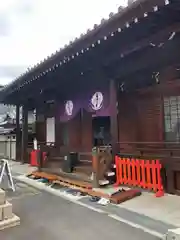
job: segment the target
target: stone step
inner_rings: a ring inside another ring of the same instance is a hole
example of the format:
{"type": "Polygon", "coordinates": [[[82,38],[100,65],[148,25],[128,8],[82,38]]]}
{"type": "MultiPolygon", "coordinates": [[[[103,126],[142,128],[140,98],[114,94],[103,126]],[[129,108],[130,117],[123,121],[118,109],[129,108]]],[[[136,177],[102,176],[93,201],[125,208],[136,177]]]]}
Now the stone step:
{"type": "Polygon", "coordinates": [[[13,214],[11,218],[9,219],[5,219],[7,220],[0,221],[0,230],[1,230],[12,227],[19,225],[20,225],[20,218],[13,214]]]}
{"type": "Polygon", "coordinates": [[[12,218],[13,215],[12,210],[12,204],[6,201],[6,203],[2,205],[0,205],[0,221],[1,221],[12,218]]]}

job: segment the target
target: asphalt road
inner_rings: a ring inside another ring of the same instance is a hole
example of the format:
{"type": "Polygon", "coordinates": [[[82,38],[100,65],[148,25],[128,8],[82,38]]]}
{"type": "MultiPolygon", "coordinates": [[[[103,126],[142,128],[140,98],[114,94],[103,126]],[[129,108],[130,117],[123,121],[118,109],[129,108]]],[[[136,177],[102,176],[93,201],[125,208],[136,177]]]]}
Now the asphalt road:
{"type": "Polygon", "coordinates": [[[102,240],[119,239],[126,240],[124,239],[143,240],[155,240],[157,238],[125,224],[119,222],[101,213],[98,213],[79,205],[73,203],[56,196],[44,192],[40,192],[25,185],[16,195],[8,194],[11,202],[13,203],[14,212],[21,218],[21,225],[16,227],[4,230],[0,232],[0,239],[5,240],[70,240],[74,239],[81,240],[102,240]]]}

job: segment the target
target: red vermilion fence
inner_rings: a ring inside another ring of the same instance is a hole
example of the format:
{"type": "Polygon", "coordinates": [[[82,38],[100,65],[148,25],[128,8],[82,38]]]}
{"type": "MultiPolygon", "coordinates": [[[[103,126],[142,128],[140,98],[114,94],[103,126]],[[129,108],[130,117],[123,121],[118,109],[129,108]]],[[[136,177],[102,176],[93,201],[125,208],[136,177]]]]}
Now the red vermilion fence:
{"type": "Polygon", "coordinates": [[[122,184],[130,186],[135,186],[140,187],[146,189],[152,190],[156,192],[156,196],[159,197],[164,195],[163,184],[162,186],[161,170],[162,166],[159,160],[151,160],[133,159],[122,157],[116,156],[115,158],[116,170],[116,186],[122,184]]]}

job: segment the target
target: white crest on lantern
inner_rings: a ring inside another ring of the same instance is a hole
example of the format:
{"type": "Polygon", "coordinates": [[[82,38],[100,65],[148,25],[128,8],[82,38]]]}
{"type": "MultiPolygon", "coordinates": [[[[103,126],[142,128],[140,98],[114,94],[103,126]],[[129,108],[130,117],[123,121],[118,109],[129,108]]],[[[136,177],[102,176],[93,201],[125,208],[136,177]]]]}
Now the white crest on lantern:
{"type": "Polygon", "coordinates": [[[101,109],[103,104],[103,94],[101,92],[97,92],[92,96],[91,101],[92,109],[96,111],[101,109]]]}
{"type": "Polygon", "coordinates": [[[73,109],[74,106],[72,101],[70,100],[68,100],[65,105],[65,110],[67,115],[70,116],[72,115],[73,109]]]}

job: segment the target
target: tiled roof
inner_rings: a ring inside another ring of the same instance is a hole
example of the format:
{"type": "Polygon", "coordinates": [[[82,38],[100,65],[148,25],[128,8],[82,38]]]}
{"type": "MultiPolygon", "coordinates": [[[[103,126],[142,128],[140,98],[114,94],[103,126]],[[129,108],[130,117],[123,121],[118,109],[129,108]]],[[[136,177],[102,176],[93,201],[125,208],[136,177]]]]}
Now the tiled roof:
{"type": "Polygon", "coordinates": [[[14,87],[13,92],[23,87],[24,85],[29,83],[40,78],[64,64],[83,54],[91,48],[93,48],[97,45],[111,37],[113,37],[116,32],[121,32],[125,28],[130,28],[131,24],[135,24],[139,22],[139,18],[148,17],[149,12],[157,12],[160,6],[169,5],[172,0],[138,0],[128,6],[127,8],[119,7],[117,14],[111,13],[109,15],[109,20],[102,19],[99,25],[95,24],[93,30],[88,29],[86,33],[81,35],[72,42],[72,41],[67,45],[63,48],[57,51],[28,70],[8,85],[2,89],[2,93],[14,87]],[[60,60],[56,62],[57,57],[60,60]]]}

